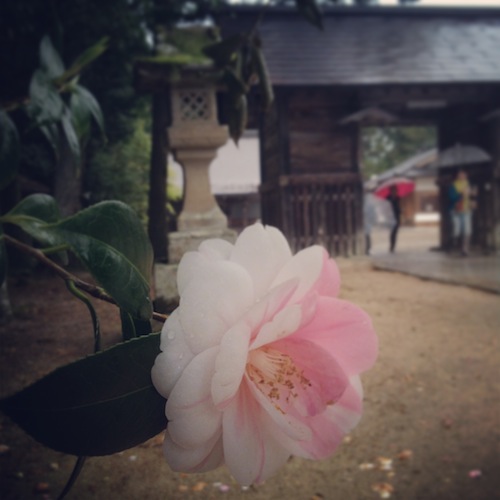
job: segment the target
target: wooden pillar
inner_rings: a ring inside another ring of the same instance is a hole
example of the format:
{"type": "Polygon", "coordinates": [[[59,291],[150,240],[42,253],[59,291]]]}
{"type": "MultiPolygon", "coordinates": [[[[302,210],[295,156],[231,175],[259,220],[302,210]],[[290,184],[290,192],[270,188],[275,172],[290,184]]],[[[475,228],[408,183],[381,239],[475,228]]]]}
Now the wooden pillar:
{"type": "Polygon", "coordinates": [[[169,148],[167,130],[170,119],[170,103],[168,88],[163,92],[153,93],[152,118],[152,145],[149,192],[148,223],[148,232],[153,248],[156,262],[168,262],[168,252],[167,195],[167,160],[169,148]]]}

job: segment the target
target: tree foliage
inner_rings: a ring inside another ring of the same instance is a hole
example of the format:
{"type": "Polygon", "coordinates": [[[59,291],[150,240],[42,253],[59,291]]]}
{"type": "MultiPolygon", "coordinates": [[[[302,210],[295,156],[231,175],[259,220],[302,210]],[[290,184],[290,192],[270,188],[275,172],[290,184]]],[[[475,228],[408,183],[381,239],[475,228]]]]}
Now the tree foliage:
{"type": "Polygon", "coordinates": [[[436,130],[434,127],[367,127],[362,130],[362,140],[363,172],[366,179],[396,166],[403,161],[414,155],[436,146],[437,141],[436,130]]]}

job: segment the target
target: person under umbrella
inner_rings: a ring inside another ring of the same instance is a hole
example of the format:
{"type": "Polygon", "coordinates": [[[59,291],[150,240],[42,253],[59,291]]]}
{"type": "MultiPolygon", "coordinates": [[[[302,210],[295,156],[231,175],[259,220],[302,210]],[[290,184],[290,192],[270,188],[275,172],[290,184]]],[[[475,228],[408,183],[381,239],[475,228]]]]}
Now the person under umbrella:
{"type": "Polygon", "coordinates": [[[395,177],[397,178],[392,178],[378,186],[374,193],[380,198],[385,198],[390,203],[394,218],[394,223],[391,229],[390,234],[389,249],[392,254],[395,250],[397,241],[397,237],[401,219],[401,198],[410,194],[415,190],[415,181],[401,177],[395,177]]]}
{"type": "Polygon", "coordinates": [[[467,256],[469,252],[469,246],[471,231],[471,190],[465,170],[461,169],[457,173],[455,181],[451,185],[449,191],[450,208],[452,221],[453,230],[454,246],[460,248],[462,256],[467,256]]]}

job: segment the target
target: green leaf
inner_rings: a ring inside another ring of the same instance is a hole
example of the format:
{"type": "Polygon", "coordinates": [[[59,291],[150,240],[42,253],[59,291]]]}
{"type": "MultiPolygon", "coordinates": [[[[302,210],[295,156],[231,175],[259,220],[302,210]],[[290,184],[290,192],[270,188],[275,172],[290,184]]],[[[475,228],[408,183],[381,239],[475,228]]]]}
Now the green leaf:
{"type": "Polygon", "coordinates": [[[25,198],[1,219],[2,221],[14,224],[22,228],[26,232],[46,247],[57,246],[59,242],[56,236],[46,229],[47,223],[54,223],[60,220],[60,215],[58,206],[54,198],[45,194],[34,194],[25,198]]]}
{"type": "Polygon", "coordinates": [[[64,65],[61,58],[59,54],[54,47],[49,36],[45,35],[42,39],[40,46],[40,63],[41,67],[48,76],[52,79],[56,78],[62,75],[65,70],[64,65]]]}
{"type": "Polygon", "coordinates": [[[203,53],[212,59],[217,66],[224,67],[230,64],[236,60],[237,53],[246,42],[245,35],[237,34],[203,48],[203,53]]]}
{"type": "Polygon", "coordinates": [[[32,436],[46,446],[65,453],[87,456],[100,456],[115,453],[137,445],[158,434],[167,426],[164,410],[166,401],[156,392],[151,380],[150,372],[159,350],[160,334],[152,334],[116,346],[58,369],[26,389],[0,402],[0,409],[32,436]]]}
{"type": "Polygon", "coordinates": [[[59,244],[68,244],[73,252],[80,258],[103,288],[115,299],[119,306],[127,311],[135,318],[145,320],[151,319],[152,307],[149,297],[149,282],[152,270],[153,256],[151,244],[139,218],[133,210],[124,203],[116,201],[105,201],[92,206],[72,216],[49,228],[60,240],[59,244]]]}
{"type": "Polygon", "coordinates": [[[29,92],[30,101],[26,108],[29,115],[38,125],[58,121],[61,119],[65,106],[63,101],[56,88],[46,73],[43,70],[39,69],[34,72],[30,83],[29,92]]]}
{"type": "Polygon", "coordinates": [[[134,318],[128,313],[121,309],[120,312],[120,316],[122,328],[122,337],[124,341],[129,340],[136,337],[147,335],[151,332],[151,325],[150,321],[138,320],[134,318]]]}
{"type": "Polygon", "coordinates": [[[263,99],[263,109],[268,110],[272,104],[274,100],[274,96],[273,89],[267,66],[262,50],[255,43],[252,47],[252,53],[254,65],[257,71],[263,99]]]}
{"type": "Polygon", "coordinates": [[[224,70],[222,78],[224,84],[228,90],[229,93],[240,94],[248,93],[249,89],[242,80],[232,68],[228,67],[224,70]]]}
{"type": "Polygon", "coordinates": [[[73,125],[72,114],[69,108],[65,107],[65,109],[61,119],[62,128],[64,132],[66,140],[73,155],[77,163],[79,163],[81,151],[80,146],[80,141],[74,126],[73,125]]]}
{"type": "Polygon", "coordinates": [[[230,135],[234,142],[237,144],[243,133],[246,127],[248,118],[247,99],[245,94],[230,96],[231,102],[229,109],[228,123],[230,135]]]}
{"type": "Polygon", "coordinates": [[[322,31],[323,29],[322,15],[316,0],[295,0],[298,11],[313,25],[322,31]]]}
{"type": "Polygon", "coordinates": [[[38,129],[41,131],[47,140],[50,144],[56,156],[56,158],[59,157],[59,131],[57,123],[50,122],[52,123],[41,124],[38,129]]]}
{"type": "Polygon", "coordinates": [[[1,218],[5,222],[15,224],[48,247],[67,246],[85,265],[99,283],[121,308],[125,310],[135,318],[146,321],[150,319],[152,314],[152,307],[149,295],[150,288],[149,283],[153,262],[153,253],[150,241],[136,213],[124,203],[116,201],[105,201],[92,206],[68,218],[58,221],[49,221],[36,216],[36,207],[40,206],[40,215],[46,219],[52,208],[53,199],[47,195],[32,195],[24,200],[10,212],[1,218]]]}
{"type": "Polygon", "coordinates": [[[70,102],[70,107],[72,115],[73,123],[79,137],[85,137],[89,135],[90,131],[91,118],[94,118],[102,134],[104,135],[104,121],[101,109],[99,104],[91,92],[79,85],[74,85],[70,102]]]}
{"type": "Polygon", "coordinates": [[[70,80],[75,76],[81,73],[84,68],[98,58],[102,53],[106,51],[108,47],[109,37],[104,37],[83,52],[73,63],[55,82],[58,86],[70,80]]]}
{"type": "Polygon", "coordinates": [[[16,174],[19,161],[20,149],[20,144],[18,132],[16,127],[6,112],[0,110],[0,190],[4,188],[12,181],[16,174]]]}
{"type": "Polygon", "coordinates": [[[18,203],[7,215],[15,216],[22,215],[37,219],[42,222],[49,223],[53,223],[60,220],[60,212],[56,200],[51,196],[46,194],[36,193],[38,194],[29,195],[18,203]]]}

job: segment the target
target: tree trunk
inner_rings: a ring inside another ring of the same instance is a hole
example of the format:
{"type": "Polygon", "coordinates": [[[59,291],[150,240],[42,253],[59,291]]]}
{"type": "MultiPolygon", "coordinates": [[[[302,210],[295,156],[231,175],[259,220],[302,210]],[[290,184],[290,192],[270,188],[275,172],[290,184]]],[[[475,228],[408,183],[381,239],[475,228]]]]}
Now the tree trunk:
{"type": "Polygon", "coordinates": [[[66,217],[74,214],[82,208],[81,201],[82,177],[82,172],[83,158],[78,162],[71,150],[65,135],[62,129],[60,134],[61,140],[60,155],[56,165],[53,183],[53,192],[60,209],[62,217],[66,217]]]}
{"type": "Polygon", "coordinates": [[[7,285],[7,281],[6,279],[0,287],[0,323],[8,322],[8,320],[12,318],[13,314],[11,303],[9,297],[7,285]]]}

